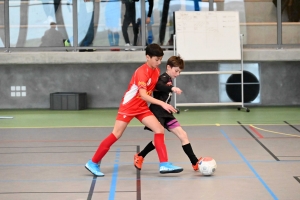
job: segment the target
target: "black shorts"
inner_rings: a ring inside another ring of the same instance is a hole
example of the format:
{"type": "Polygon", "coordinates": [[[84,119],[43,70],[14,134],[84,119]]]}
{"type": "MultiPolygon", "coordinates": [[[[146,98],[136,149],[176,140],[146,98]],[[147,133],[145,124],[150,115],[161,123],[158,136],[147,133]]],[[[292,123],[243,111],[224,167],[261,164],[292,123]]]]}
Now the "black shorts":
{"type": "MultiPolygon", "coordinates": [[[[169,127],[176,123],[179,125],[179,124],[175,117],[171,118],[170,118],[161,117],[157,118],[160,123],[162,124],[162,126],[170,132],[169,127]],[[172,121],[173,121],[171,125],[170,122],[172,121]]],[[[153,131],[151,129],[145,126],[144,129],[145,130],[153,131]]]]}

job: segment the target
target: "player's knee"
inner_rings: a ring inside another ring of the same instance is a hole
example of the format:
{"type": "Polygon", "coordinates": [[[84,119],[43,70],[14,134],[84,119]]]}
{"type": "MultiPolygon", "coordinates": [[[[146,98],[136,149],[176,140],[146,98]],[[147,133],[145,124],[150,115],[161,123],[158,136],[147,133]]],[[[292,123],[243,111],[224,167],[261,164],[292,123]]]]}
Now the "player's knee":
{"type": "Polygon", "coordinates": [[[155,133],[164,133],[164,127],[163,126],[159,126],[157,127],[152,131],[155,133]]]}
{"type": "Polygon", "coordinates": [[[122,132],[113,132],[113,133],[118,140],[122,135],[122,132]]]}
{"type": "Polygon", "coordinates": [[[162,127],[159,127],[158,133],[164,133],[164,127],[160,126],[162,127]]]}

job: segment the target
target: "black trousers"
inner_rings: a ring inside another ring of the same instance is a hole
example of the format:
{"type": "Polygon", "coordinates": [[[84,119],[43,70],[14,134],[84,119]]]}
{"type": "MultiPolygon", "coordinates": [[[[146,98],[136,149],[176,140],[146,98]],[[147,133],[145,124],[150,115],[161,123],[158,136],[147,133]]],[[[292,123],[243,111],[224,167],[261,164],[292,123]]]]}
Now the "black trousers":
{"type": "Polygon", "coordinates": [[[137,43],[138,33],[138,26],[136,22],[136,17],[135,2],[133,1],[134,2],[125,1],[125,11],[124,18],[122,26],[122,31],[124,39],[126,43],[130,43],[130,42],[127,30],[129,25],[132,24],[134,36],[134,40],[133,44],[135,47],[137,43]]]}
{"type": "Polygon", "coordinates": [[[165,37],[166,27],[167,22],[168,18],[168,14],[169,10],[170,0],[164,0],[163,8],[162,12],[162,16],[160,26],[159,35],[159,39],[160,45],[163,45],[165,37]]]}

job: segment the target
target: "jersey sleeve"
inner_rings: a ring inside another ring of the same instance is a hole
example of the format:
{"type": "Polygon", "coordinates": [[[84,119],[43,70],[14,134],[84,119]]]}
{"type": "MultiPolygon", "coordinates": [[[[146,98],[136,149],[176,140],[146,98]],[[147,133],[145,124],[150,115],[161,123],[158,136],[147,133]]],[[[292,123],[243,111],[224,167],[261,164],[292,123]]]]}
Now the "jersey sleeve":
{"type": "Polygon", "coordinates": [[[162,92],[172,92],[172,90],[171,90],[173,86],[171,85],[167,85],[167,84],[169,81],[169,77],[163,75],[162,74],[159,78],[157,83],[155,89],[162,92]]]}
{"type": "Polygon", "coordinates": [[[135,74],[134,81],[138,88],[138,90],[142,88],[145,89],[147,89],[147,83],[149,79],[148,75],[147,74],[147,73],[144,68],[141,68],[137,70],[135,74]]]}

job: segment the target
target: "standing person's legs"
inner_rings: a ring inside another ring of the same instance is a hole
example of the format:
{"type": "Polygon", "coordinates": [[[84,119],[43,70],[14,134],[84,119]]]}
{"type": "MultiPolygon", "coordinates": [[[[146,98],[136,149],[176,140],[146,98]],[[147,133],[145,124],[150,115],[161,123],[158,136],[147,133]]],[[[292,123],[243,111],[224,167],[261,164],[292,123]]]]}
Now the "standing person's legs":
{"type": "Polygon", "coordinates": [[[114,46],[119,46],[119,33],[120,32],[116,31],[113,33],[114,39],[114,46]]]}
{"type": "Polygon", "coordinates": [[[109,44],[110,46],[114,46],[115,43],[114,40],[113,32],[110,30],[108,30],[108,36],[109,44]]]}
{"type": "Polygon", "coordinates": [[[139,29],[138,25],[136,21],[136,15],[135,2],[132,6],[131,10],[131,14],[130,18],[133,30],[134,37],[133,46],[136,46],[137,45],[138,33],[138,29],[139,29]]]}
{"type": "Polygon", "coordinates": [[[137,44],[138,37],[139,31],[139,27],[135,20],[132,20],[135,22],[132,22],[133,26],[134,40],[134,41],[133,45],[136,46],[137,44]]]}
{"type": "Polygon", "coordinates": [[[101,142],[92,159],[87,162],[85,167],[93,174],[97,176],[103,176],[105,175],[101,172],[99,167],[98,164],[106,154],[109,150],[112,145],[121,137],[128,124],[127,122],[116,120],[113,131],[101,142]]]}
{"type": "Polygon", "coordinates": [[[90,46],[92,43],[94,39],[94,12],[92,12],[91,18],[87,32],[84,38],[80,44],[80,46],[90,46]]]}
{"type": "Polygon", "coordinates": [[[131,21],[130,10],[131,12],[130,8],[130,4],[127,0],[125,3],[125,11],[124,18],[122,26],[122,31],[124,39],[126,44],[128,43],[129,44],[130,42],[127,30],[129,25],[130,25],[131,21]]]}
{"type": "Polygon", "coordinates": [[[200,9],[199,0],[193,0],[194,2],[194,10],[196,11],[200,11],[200,9]]]}
{"type": "MultiPolygon", "coordinates": [[[[119,46],[119,32],[117,31],[108,30],[108,37],[110,46],[119,46]]],[[[111,50],[118,50],[115,48],[113,49],[111,50]]]]}
{"type": "Polygon", "coordinates": [[[128,34],[127,29],[130,23],[130,22],[125,15],[122,26],[122,31],[124,39],[126,44],[129,44],[130,42],[128,34]]]}
{"type": "Polygon", "coordinates": [[[164,0],[162,15],[161,20],[159,32],[159,44],[162,45],[163,45],[165,37],[166,27],[166,25],[167,23],[169,10],[170,0],[164,0]]]}

